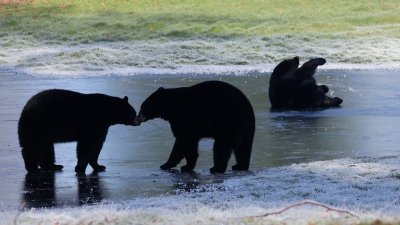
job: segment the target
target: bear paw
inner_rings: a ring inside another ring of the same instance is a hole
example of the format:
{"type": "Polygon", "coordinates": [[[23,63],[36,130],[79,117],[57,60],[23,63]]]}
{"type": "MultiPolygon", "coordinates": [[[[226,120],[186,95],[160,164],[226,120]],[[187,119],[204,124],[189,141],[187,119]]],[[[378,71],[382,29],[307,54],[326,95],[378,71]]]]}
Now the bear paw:
{"type": "Polygon", "coordinates": [[[332,105],[334,106],[338,106],[344,101],[342,99],[338,97],[334,97],[332,101],[332,105]]]}
{"type": "Polygon", "coordinates": [[[86,166],[78,166],[78,164],[75,168],[75,172],[78,174],[85,174],[86,166]]]}
{"type": "Polygon", "coordinates": [[[243,171],[248,170],[248,166],[234,165],[233,167],[232,165],[232,170],[241,171],[243,171]]]}
{"type": "Polygon", "coordinates": [[[102,172],[106,170],[106,167],[102,165],[98,165],[94,167],[93,168],[94,172],[102,172]]]}
{"type": "Polygon", "coordinates": [[[211,167],[213,168],[210,168],[210,173],[213,174],[224,174],[225,173],[225,169],[220,169],[215,167],[211,167]]]}
{"type": "Polygon", "coordinates": [[[170,168],[176,167],[176,165],[172,165],[167,162],[167,163],[164,164],[160,166],[160,169],[165,170],[172,169],[170,168]]]}
{"type": "Polygon", "coordinates": [[[37,173],[41,171],[38,167],[30,167],[28,168],[27,169],[28,173],[31,174],[37,173]]]}
{"type": "Polygon", "coordinates": [[[63,166],[61,165],[52,164],[48,165],[41,165],[41,170],[48,171],[59,171],[63,169],[63,166]]]}
{"type": "Polygon", "coordinates": [[[186,165],[184,166],[182,166],[181,169],[181,173],[188,172],[193,172],[193,168],[186,165]]]}

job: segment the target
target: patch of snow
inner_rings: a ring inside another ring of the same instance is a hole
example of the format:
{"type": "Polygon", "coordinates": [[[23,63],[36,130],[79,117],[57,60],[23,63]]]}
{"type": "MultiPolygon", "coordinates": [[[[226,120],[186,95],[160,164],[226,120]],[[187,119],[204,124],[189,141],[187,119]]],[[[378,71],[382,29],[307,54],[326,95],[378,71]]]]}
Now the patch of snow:
{"type": "Polygon", "coordinates": [[[227,74],[241,75],[251,73],[263,73],[270,72],[281,60],[300,55],[302,62],[314,57],[323,57],[327,59],[327,64],[320,69],[385,69],[396,70],[400,69],[400,39],[380,37],[367,38],[363,37],[345,39],[337,37],[329,37],[285,35],[281,35],[265,38],[209,39],[126,41],[106,42],[98,42],[83,44],[62,43],[52,44],[25,36],[5,35],[0,41],[0,71],[22,73],[31,75],[58,76],[97,76],[151,74],[227,74]]]}
{"type": "Polygon", "coordinates": [[[13,224],[15,218],[18,224],[287,224],[308,224],[312,222],[334,222],[342,224],[349,224],[362,221],[373,221],[377,219],[388,221],[400,221],[400,156],[376,158],[347,158],[334,160],[295,164],[289,166],[266,169],[252,173],[246,173],[239,176],[226,178],[222,183],[200,185],[193,189],[178,188],[175,195],[133,199],[120,203],[103,203],[99,205],[76,208],[50,209],[33,209],[21,212],[3,210],[0,214],[1,220],[0,224],[13,224]],[[314,206],[300,206],[289,210],[283,213],[266,217],[253,217],[280,210],[289,205],[300,202],[306,199],[320,202],[329,206],[353,212],[360,217],[356,217],[314,206]]]}

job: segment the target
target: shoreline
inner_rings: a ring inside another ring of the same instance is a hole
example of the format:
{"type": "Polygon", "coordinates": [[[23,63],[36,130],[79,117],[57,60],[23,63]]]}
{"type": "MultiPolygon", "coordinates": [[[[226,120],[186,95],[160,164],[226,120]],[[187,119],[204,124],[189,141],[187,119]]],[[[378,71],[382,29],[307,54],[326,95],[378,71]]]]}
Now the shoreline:
{"type": "MultiPolygon", "coordinates": [[[[276,65],[274,64],[261,64],[257,65],[228,65],[224,66],[214,65],[182,65],[171,68],[133,67],[121,68],[112,68],[107,70],[95,71],[61,71],[53,72],[43,71],[39,72],[34,70],[26,69],[20,69],[13,67],[0,66],[0,74],[15,75],[20,75],[45,78],[45,77],[62,78],[87,78],[94,77],[98,78],[105,77],[123,77],[146,76],[178,76],[178,77],[187,75],[192,76],[237,76],[260,75],[266,75],[271,73],[276,65]]],[[[328,71],[332,70],[343,71],[384,71],[395,72],[400,71],[400,63],[361,64],[331,63],[328,62],[327,64],[319,67],[317,71],[328,71]]]]}

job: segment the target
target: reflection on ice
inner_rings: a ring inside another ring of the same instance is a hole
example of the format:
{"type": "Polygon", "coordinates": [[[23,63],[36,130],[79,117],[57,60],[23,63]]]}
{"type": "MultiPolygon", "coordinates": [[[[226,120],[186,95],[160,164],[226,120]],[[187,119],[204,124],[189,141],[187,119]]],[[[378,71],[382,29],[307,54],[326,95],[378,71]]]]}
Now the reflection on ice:
{"type": "MultiPolygon", "coordinates": [[[[60,204],[59,197],[57,192],[55,175],[60,172],[40,172],[36,173],[27,173],[25,177],[24,186],[24,190],[22,196],[22,201],[21,206],[28,209],[33,208],[47,208],[62,207],[65,205],[57,205],[60,204]]],[[[103,186],[99,176],[95,173],[88,175],[76,175],[77,193],[76,192],[77,200],[71,200],[77,205],[91,205],[100,203],[108,197],[103,195],[103,186]]]]}

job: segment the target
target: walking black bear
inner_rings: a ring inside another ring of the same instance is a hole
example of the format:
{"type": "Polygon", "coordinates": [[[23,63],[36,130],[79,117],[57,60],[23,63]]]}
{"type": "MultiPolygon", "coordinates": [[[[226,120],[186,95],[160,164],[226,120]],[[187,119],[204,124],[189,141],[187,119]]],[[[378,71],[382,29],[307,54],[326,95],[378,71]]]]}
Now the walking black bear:
{"type": "Polygon", "coordinates": [[[40,170],[60,170],[64,167],[55,163],[54,143],[77,141],[77,153],[78,163],[74,170],[78,173],[84,173],[88,164],[96,171],[104,171],[106,167],[98,164],[98,157],[106,137],[109,126],[117,124],[134,125],[134,121],[136,117],[136,112],[132,106],[128,103],[128,97],[120,98],[110,96],[102,94],[83,94],[76,92],[65,90],[53,89],[40,92],[32,97],[23,108],[18,127],[19,140],[26,169],[29,172],[34,172],[40,170]]]}
{"type": "Polygon", "coordinates": [[[169,169],[175,167],[185,157],[187,164],[181,167],[181,171],[192,171],[195,167],[198,156],[198,143],[201,138],[209,137],[215,139],[213,150],[214,165],[210,170],[211,173],[225,173],[232,150],[236,159],[236,164],[231,168],[234,170],[248,170],[249,166],[255,127],[255,118],[252,106],[244,94],[237,88],[229,84],[219,81],[208,81],[189,87],[185,87],[169,89],[160,88],[149,96],[143,103],[137,118],[138,123],[156,118],[160,118],[169,121],[172,131],[176,139],[168,161],[159,168],[164,169],[169,169]]]}

